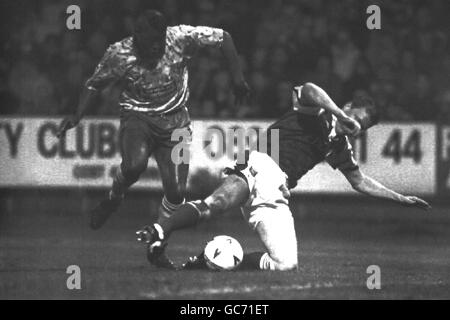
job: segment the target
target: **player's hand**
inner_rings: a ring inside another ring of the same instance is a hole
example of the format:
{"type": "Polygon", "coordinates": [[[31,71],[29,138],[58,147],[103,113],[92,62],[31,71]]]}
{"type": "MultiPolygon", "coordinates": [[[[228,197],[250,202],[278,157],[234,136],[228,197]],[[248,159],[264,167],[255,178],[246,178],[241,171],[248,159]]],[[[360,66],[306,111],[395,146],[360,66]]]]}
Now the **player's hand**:
{"type": "Polygon", "coordinates": [[[61,122],[56,135],[59,138],[64,137],[66,132],[67,131],[73,128],[79,124],[80,118],[76,115],[70,115],[72,116],[68,116],[64,119],[61,122]]]}
{"type": "Polygon", "coordinates": [[[289,199],[291,195],[291,194],[288,188],[285,184],[284,184],[280,186],[279,189],[282,193],[282,194],[285,199],[289,199]]]}
{"type": "Polygon", "coordinates": [[[415,196],[405,196],[404,198],[404,202],[406,205],[418,208],[425,210],[427,210],[431,209],[431,206],[424,200],[415,196]]]}
{"type": "Polygon", "coordinates": [[[235,98],[235,104],[237,105],[241,105],[249,96],[250,92],[250,88],[246,81],[243,79],[235,81],[234,80],[233,89],[234,94],[235,98]]]}

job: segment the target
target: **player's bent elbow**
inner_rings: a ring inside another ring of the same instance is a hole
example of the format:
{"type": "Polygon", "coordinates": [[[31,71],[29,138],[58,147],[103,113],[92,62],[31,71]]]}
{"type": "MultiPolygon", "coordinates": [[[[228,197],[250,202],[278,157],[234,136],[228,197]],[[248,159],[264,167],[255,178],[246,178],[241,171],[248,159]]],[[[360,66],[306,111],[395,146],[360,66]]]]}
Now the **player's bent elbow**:
{"type": "Polygon", "coordinates": [[[318,86],[313,83],[311,82],[306,82],[303,84],[303,88],[310,89],[314,89],[318,86]]]}
{"type": "Polygon", "coordinates": [[[223,37],[224,39],[227,38],[227,39],[232,40],[232,37],[230,33],[226,30],[222,29],[223,33],[223,37]]]}
{"type": "Polygon", "coordinates": [[[223,43],[230,43],[232,40],[232,38],[229,32],[225,30],[223,30],[223,43]]]}
{"type": "Polygon", "coordinates": [[[301,92],[302,97],[308,101],[314,101],[314,100],[317,95],[317,88],[318,88],[314,83],[310,82],[305,82],[302,87],[301,92]]]}
{"type": "Polygon", "coordinates": [[[316,91],[317,87],[318,86],[311,82],[305,82],[302,87],[302,93],[305,94],[311,94],[316,91]]]}

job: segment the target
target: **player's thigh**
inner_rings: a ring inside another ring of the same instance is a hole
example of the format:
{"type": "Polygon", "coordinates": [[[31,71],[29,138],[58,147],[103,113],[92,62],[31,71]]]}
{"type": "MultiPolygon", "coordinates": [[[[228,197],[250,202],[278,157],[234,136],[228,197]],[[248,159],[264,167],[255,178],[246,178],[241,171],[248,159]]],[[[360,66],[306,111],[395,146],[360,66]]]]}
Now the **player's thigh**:
{"type": "Polygon", "coordinates": [[[172,203],[179,203],[183,201],[184,195],[186,188],[187,179],[189,170],[189,163],[183,163],[177,164],[173,161],[172,157],[172,153],[173,147],[166,146],[162,146],[157,148],[154,152],[156,161],[157,162],[162,181],[164,192],[168,200],[172,203]]]}
{"type": "Polygon", "coordinates": [[[295,265],[297,264],[297,241],[294,222],[292,215],[287,207],[282,209],[265,208],[257,209],[261,211],[256,230],[267,251],[267,252],[274,261],[282,264],[295,265]]]}
{"type": "Polygon", "coordinates": [[[125,121],[121,122],[121,125],[119,139],[119,143],[122,159],[121,169],[125,171],[140,172],[145,170],[147,166],[148,160],[152,152],[153,145],[147,134],[145,124],[142,120],[131,117],[125,121]]]}
{"type": "Polygon", "coordinates": [[[234,208],[241,206],[248,200],[249,194],[249,189],[246,180],[242,177],[235,174],[231,174],[226,177],[223,181],[221,185],[209,196],[205,200],[205,202],[208,206],[212,214],[219,213],[234,208]]]}

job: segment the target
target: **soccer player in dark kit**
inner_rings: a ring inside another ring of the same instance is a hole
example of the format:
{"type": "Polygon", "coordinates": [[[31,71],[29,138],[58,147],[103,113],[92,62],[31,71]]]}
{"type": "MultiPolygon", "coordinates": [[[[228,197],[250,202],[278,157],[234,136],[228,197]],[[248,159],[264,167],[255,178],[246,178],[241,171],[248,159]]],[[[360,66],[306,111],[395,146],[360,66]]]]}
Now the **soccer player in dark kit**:
{"type": "MultiPolygon", "coordinates": [[[[160,224],[147,226],[137,232],[138,240],[147,244],[147,258],[153,265],[158,256],[163,254],[168,238],[173,231],[195,225],[199,220],[219,214],[229,209],[240,206],[244,217],[250,226],[259,236],[267,251],[245,254],[240,267],[249,269],[270,270],[291,270],[297,268],[297,243],[293,218],[288,205],[289,190],[295,187],[298,180],[317,164],[324,161],[342,173],[356,191],[378,198],[394,201],[401,204],[422,209],[429,209],[428,203],[418,197],[401,195],[362,173],[354,157],[349,137],[355,137],[378,122],[377,110],[369,97],[358,97],[340,109],[323,89],[311,83],[307,83],[293,89],[293,110],[284,115],[267,129],[269,134],[274,130],[278,130],[279,164],[267,154],[252,150],[245,164],[236,164],[224,170],[227,176],[219,187],[207,199],[189,202],[178,208],[169,219],[160,224]]],[[[184,265],[185,269],[206,267],[203,254],[191,259],[184,265]]]]}
{"type": "Polygon", "coordinates": [[[93,105],[95,97],[100,90],[113,83],[120,85],[122,90],[119,100],[121,108],[119,141],[122,159],[121,165],[115,177],[108,197],[92,210],[90,218],[91,229],[99,229],[112,213],[117,210],[123,199],[126,191],[146,169],[149,157],[154,153],[160,172],[164,190],[164,197],[160,206],[158,223],[168,218],[183,202],[188,172],[188,164],[175,165],[171,158],[172,147],[179,141],[171,141],[171,134],[176,129],[187,129],[190,133],[190,118],[186,107],[189,95],[187,62],[194,56],[197,49],[203,47],[213,47],[221,50],[227,62],[233,82],[236,101],[238,102],[248,94],[249,89],[239,65],[238,55],[231,37],[227,32],[221,29],[208,27],[196,27],[185,25],[167,26],[165,18],[159,11],[149,10],[140,14],[135,21],[133,35],[122,40],[109,47],[92,76],[87,82],[82,92],[76,113],[64,119],[60,126],[58,137],[64,136],[65,132],[77,125],[87,109],[93,105]]]}

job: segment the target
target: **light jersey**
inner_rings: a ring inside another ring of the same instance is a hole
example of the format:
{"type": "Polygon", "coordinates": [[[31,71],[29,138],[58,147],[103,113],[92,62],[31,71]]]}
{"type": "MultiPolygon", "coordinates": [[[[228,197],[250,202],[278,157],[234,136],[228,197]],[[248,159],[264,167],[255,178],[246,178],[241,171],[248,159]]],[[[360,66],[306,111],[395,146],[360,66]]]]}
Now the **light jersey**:
{"type": "MultiPolygon", "coordinates": [[[[320,162],[325,161],[335,169],[339,169],[342,171],[349,171],[358,169],[357,161],[354,158],[351,144],[346,136],[338,136],[335,129],[336,119],[333,115],[318,107],[301,105],[299,102],[301,95],[301,87],[296,87],[293,92],[293,110],[285,114],[268,128],[268,133],[269,137],[272,129],[278,129],[279,141],[278,139],[279,161],[279,167],[288,175],[288,185],[291,190],[297,185],[297,181],[320,162]]],[[[271,151],[271,138],[268,139],[269,146],[268,150],[271,151]]]]}
{"type": "Polygon", "coordinates": [[[89,89],[100,90],[112,83],[118,81],[123,82],[124,89],[119,97],[119,105],[125,109],[154,114],[163,114],[184,106],[189,96],[187,62],[193,55],[198,47],[220,47],[223,41],[223,30],[209,27],[196,27],[185,25],[167,27],[165,53],[158,63],[155,69],[150,70],[140,65],[135,50],[132,37],[126,38],[110,46],[103,57],[92,76],[87,80],[86,85],[89,89]]]}

